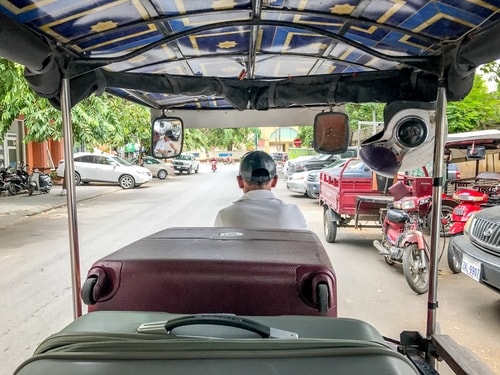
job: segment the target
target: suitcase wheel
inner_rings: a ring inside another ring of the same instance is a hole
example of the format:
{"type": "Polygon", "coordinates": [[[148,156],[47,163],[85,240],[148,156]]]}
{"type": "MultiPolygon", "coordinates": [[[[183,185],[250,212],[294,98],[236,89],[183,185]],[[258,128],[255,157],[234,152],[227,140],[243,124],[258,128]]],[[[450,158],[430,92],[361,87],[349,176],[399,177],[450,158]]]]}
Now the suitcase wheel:
{"type": "Polygon", "coordinates": [[[83,301],[86,305],[92,305],[96,303],[95,299],[94,298],[94,288],[97,283],[98,278],[96,277],[98,276],[89,276],[85,281],[82,287],[81,292],[81,297],[83,301]]]}
{"type": "Polygon", "coordinates": [[[316,293],[317,291],[317,299],[318,311],[323,314],[328,312],[329,304],[329,288],[327,284],[325,283],[318,283],[316,293]]]}

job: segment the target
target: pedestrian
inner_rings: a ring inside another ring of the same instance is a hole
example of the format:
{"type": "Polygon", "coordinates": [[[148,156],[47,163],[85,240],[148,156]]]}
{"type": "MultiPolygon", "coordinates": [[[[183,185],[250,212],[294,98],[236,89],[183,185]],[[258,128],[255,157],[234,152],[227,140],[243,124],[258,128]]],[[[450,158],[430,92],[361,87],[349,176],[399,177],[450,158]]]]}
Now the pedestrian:
{"type": "Polygon", "coordinates": [[[278,184],[278,177],[276,171],[276,164],[270,155],[261,151],[253,151],[244,155],[240,163],[239,174],[237,178],[238,185],[243,191],[243,196],[231,205],[220,210],[215,219],[214,226],[221,227],[263,228],[286,229],[306,229],[307,225],[303,214],[295,204],[288,204],[281,200],[270,190],[278,184]]]}
{"type": "Polygon", "coordinates": [[[67,195],[67,191],[66,176],[66,172],[64,169],[64,173],[62,181],[62,189],[59,195],[62,196],[63,196],[67,195]]]}

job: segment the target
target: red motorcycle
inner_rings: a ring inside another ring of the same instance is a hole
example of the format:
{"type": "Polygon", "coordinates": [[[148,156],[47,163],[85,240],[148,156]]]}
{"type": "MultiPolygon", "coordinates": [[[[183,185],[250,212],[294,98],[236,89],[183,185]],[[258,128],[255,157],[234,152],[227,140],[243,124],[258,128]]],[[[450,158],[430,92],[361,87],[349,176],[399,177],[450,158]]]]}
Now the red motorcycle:
{"type": "Polygon", "coordinates": [[[429,212],[431,205],[431,196],[418,197],[412,196],[408,196],[394,202],[386,209],[381,210],[382,234],[382,241],[376,240],[372,243],[382,256],[384,256],[387,264],[392,265],[396,263],[401,263],[405,277],[411,289],[418,294],[427,293],[429,282],[428,268],[429,262],[429,250],[421,230],[423,219],[429,212]]]}
{"type": "MultiPolygon", "coordinates": [[[[452,222],[450,228],[450,235],[463,235],[465,224],[474,212],[481,210],[482,208],[494,206],[500,204],[500,197],[499,193],[500,181],[500,173],[494,172],[483,172],[477,175],[472,189],[459,189],[453,194],[453,198],[460,203],[453,209],[452,216],[452,222]]],[[[448,266],[453,273],[461,273],[461,255],[457,255],[449,246],[447,256],[448,266]]]]}

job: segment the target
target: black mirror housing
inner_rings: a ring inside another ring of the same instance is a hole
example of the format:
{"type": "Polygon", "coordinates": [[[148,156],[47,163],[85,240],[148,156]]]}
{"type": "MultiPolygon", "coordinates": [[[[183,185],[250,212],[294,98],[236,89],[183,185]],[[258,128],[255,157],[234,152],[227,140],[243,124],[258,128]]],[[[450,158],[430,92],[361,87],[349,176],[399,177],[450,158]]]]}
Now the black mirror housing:
{"type": "Polygon", "coordinates": [[[313,135],[313,147],[318,153],[333,154],[340,154],[346,152],[348,147],[351,134],[348,117],[347,114],[340,112],[324,112],[316,115],[314,120],[313,135]]]}
{"type": "Polygon", "coordinates": [[[474,146],[469,146],[467,147],[466,156],[467,160],[481,160],[485,159],[486,150],[485,146],[478,146],[472,145],[474,146]]]}
{"type": "Polygon", "coordinates": [[[151,154],[154,158],[163,159],[176,157],[181,154],[183,146],[184,128],[182,119],[175,117],[160,116],[152,121],[151,154]]]}

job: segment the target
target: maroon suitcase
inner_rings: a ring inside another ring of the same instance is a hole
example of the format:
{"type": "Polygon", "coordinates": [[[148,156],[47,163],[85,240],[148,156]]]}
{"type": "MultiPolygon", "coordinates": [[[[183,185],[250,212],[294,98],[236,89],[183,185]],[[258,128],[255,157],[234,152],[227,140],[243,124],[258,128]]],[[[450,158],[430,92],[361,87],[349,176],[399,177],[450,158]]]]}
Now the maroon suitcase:
{"type": "Polygon", "coordinates": [[[319,239],[313,232],[305,230],[261,230],[234,228],[185,228],[166,229],[124,247],[94,263],[89,271],[81,291],[83,301],[88,305],[88,311],[108,310],[155,311],[186,314],[203,313],[232,313],[240,315],[320,315],[337,316],[336,280],[334,271],[327,254],[319,239]]]}

